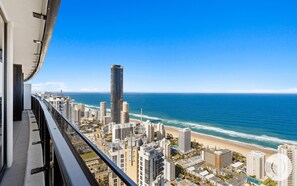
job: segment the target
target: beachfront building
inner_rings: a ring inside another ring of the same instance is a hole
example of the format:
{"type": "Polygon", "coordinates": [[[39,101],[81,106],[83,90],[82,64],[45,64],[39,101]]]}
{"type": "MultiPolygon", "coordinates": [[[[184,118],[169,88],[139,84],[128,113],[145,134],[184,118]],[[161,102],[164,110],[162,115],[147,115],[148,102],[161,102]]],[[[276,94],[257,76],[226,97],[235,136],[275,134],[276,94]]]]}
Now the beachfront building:
{"type": "Polygon", "coordinates": [[[207,164],[212,166],[218,169],[227,167],[228,166],[232,163],[232,151],[231,151],[227,149],[222,149],[218,150],[212,149],[208,149],[204,150],[203,153],[202,153],[204,157],[203,158],[204,160],[207,164]]]}
{"type": "Polygon", "coordinates": [[[297,186],[297,146],[295,145],[286,144],[284,145],[280,145],[278,148],[278,153],[285,155],[288,157],[292,164],[292,171],[288,178],[282,181],[280,181],[278,182],[278,186],[297,186]]]}
{"type": "Polygon", "coordinates": [[[161,140],[161,139],[165,138],[165,128],[164,124],[160,123],[159,122],[156,126],[156,128],[157,140],[161,140]]]}
{"type": "Polygon", "coordinates": [[[72,124],[74,124],[75,110],[75,102],[72,98],[69,102],[69,115],[68,113],[69,117],[70,118],[68,118],[72,124]]]}
{"type": "Polygon", "coordinates": [[[43,98],[47,101],[56,109],[61,113],[64,114],[64,111],[65,101],[63,96],[51,94],[52,95],[48,96],[45,98],[43,98]]]}
{"type": "Polygon", "coordinates": [[[40,95],[47,101],[56,109],[67,119],[73,123],[74,115],[73,117],[74,112],[75,104],[74,100],[72,99],[68,96],[59,95],[46,93],[40,95]]]}
{"type": "Polygon", "coordinates": [[[100,122],[103,123],[104,123],[104,118],[106,115],[106,102],[100,102],[100,122]]]}
{"type": "Polygon", "coordinates": [[[246,171],[247,171],[247,175],[252,176],[256,176],[257,179],[263,179],[265,176],[265,153],[258,151],[252,151],[248,153],[246,158],[247,162],[246,171]]]}
{"type": "Polygon", "coordinates": [[[154,127],[152,123],[148,121],[144,123],[146,136],[147,138],[147,142],[149,143],[154,141],[154,127]]]}
{"type": "Polygon", "coordinates": [[[164,177],[163,173],[164,167],[164,162],[162,150],[156,143],[152,142],[153,143],[146,144],[140,147],[139,155],[139,159],[138,170],[139,170],[138,175],[138,185],[143,186],[164,185],[164,177]]]}
{"type": "Polygon", "coordinates": [[[116,124],[120,123],[120,112],[122,111],[123,99],[123,67],[119,65],[112,65],[111,68],[111,114],[112,122],[115,122],[116,124]]]}
{"type": "Polygon", "coordinates": [[[73,100],[68,96],[66,97],[64,97],[64,111],[63,113],[64,117],[70,121],[71,121],[73,112],[75,105],[74,100],[73,100]]]}
{"type": "Polygon", "coordinates": [[[179,151],[183,154],[189,153],[191,150],[191,129],[187,128],[182,128],[184,129],[179,129],[179,140],[178,138],[179,151]]]}
{"type": "Polygon", "coordinates": [[[81,111],[82,110],[78,109],[78,107],[76,107],[74,113],[74,124],[78,129],[81,123],[81,117],[82,113],[81,115],[81,111]]]}
{"type": "Polygon", "coordinates": [[[121,117],[120,122],[123,123],[129,123],[130,119],[129,121],[129,106],[128,102],[123,102],[123,110],[121,112],[121,117]]]}
{"type": "Polygon", "coordinates": [[[81,117],[84,117],[85,108],[85,104],[78,104],[77,107],[77,109],[81,111],[81,117]]]}
{"type": "Polygon", "coordinates": [[[95,120],[99,120],[100,122],[100,110],[95,110],[94,113],[95,117],[94,115],[95,119],[95,120]]]}
{"type": "Polygon", "coordinates": [[[89,110],[90,109],[86,109],[84,112],[84,118],[87,119],[90,117],[89,113],[90,115],[89,110]]]}

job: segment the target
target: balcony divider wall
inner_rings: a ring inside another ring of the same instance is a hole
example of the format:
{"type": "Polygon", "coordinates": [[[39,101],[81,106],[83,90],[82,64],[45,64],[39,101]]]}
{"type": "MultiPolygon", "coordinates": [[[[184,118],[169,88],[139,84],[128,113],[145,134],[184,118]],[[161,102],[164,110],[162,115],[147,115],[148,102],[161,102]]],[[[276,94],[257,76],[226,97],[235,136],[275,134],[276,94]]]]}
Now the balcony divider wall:
{"type": "Polygon", "coordinates": [[[20,65],[14,64],[13,69],[13,120],[16,121],[20,121],[22,120],[23,102],[23,78],[24,80],[22,69],[22,65],[20,65]]]}

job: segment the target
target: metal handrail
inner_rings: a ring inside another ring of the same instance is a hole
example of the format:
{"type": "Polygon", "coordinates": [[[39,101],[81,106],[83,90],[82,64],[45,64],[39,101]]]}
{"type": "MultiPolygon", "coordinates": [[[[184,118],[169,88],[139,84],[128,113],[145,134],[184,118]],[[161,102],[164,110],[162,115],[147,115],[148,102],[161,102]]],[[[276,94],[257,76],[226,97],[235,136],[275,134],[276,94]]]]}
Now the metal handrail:
{"type": "MultiPolygon", "coordinates": [[[[49,156],[50,150],[49,143],[50,138],[53,142],[54,150],[54,155],[57,159],[58,167],[54,167],[55,173],[58,169],[62,172],[63,182],[67,185],[79,186],[84,185],[89,186],[87,185],[92,185],[87,178],[83,176],[84,172],[79,164],[76,159],[60,131],[58,129],[56,122],[48,111],[46,105],[42,102],[36,97],[32,95],[34,105],[32,105],[33,111],[38,122],[37,122],[39,126],[41,138],[43,142],[42,148],[43,146],[44,165],[46,165],[44,169],[49,175],[49,169],[51,168],[49,159],[44,157],[49,156]],[[49,134],[49,136],[45,137],[46,134],[49,134]]],[[[49,185],[53,181],[48,177],[49,180],[45,179],[45,185],[49,185]]],[[[56,180],[59,178],[54,178],[54,182],[62,183],[62,180],[56,180]]]]}
{"type": "MultiPolygon", "coordinates": [[[[104,153],[91,141],[80,131],[66,118],[55,108],[48,102],[47,101],[43,99],[43,103],[47,106],[48,110],[51,110],[52,112],[49,112],[52,114],[54,110],[55,112],[59,113],[59,117],[60,117],[65,121],[66,121],[68,126],[70,126],[72,130],[74,130],[76,134],[78,134],[81,138],[100,158],[124,183],[129,186],[137,186],[137,184],[120,169],[108,156],[104,153]]],[[[65,131],[61,131],[62,133],[65,131]]]]}

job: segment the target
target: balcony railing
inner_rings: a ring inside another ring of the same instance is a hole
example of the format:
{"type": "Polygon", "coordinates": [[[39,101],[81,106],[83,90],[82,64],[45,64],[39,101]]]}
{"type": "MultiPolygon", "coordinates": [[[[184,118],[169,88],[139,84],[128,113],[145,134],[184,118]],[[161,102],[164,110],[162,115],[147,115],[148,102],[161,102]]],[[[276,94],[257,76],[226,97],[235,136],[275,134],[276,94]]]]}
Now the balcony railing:
{"type": "Polygon", "coordinates": [[[45,185],[109,185],[111,180],[115,174],[116,176],[117,182],[121,182],[127,185],[136,186],[136,184],[112,161],[95,145],[70,122],[57,110],[51,105],[51,104],[37,96],[32,96],[32,109],[37,121],[39,127],[41,143],[42,144],[44,165],[39,170],[35,170],[31,173],[38,171],[44,171],[45,175],[45,185]]]}

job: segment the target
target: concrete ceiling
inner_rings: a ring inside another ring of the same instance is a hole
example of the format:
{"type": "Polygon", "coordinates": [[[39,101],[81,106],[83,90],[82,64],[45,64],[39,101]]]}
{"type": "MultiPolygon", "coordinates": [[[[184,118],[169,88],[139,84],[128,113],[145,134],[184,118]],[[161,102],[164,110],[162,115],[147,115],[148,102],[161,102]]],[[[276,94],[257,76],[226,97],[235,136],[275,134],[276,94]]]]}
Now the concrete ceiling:
{"type": "Polygon", "coordinates": [[[8,22],[12,22],[13,26],[13,45],[14,49],[13,54],[14,64],[21,64],[23,69],[24,79],[29,79],[27,78],[34,76],[31,74],[39,72],[37,67],[39,59],[39,56],[35,56],[34,54],[40,54],[42,44],[38,43],[34,43],[33,40],[42,40],[43,38],[45,27],[45,20],[33,17],[33,12],[40,13],[46,16],[48,0],[0,0],[0,5],[3,12],[7,21],[8,22]]]}

